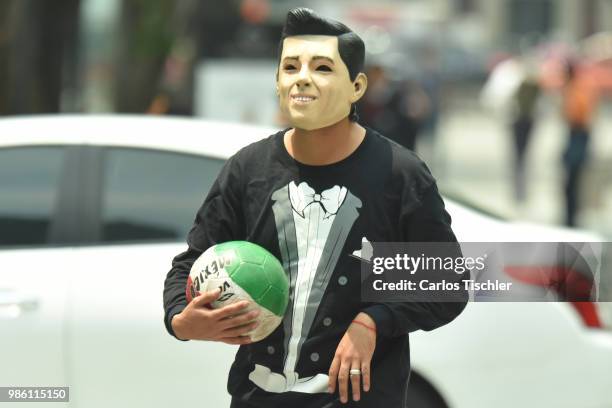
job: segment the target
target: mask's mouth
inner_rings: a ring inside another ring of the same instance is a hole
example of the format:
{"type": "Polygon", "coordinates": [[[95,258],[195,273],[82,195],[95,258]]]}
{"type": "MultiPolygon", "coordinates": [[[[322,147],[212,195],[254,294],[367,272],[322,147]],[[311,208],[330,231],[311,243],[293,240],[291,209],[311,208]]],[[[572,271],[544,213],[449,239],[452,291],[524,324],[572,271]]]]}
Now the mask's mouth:
{"type": "Polygon", "coordinates": [[[296,95],[291,95],[291,100],[299,104],[306,104],[316,100],[316,97],[311,95],[301,94],[294,94],[296,95]]]}

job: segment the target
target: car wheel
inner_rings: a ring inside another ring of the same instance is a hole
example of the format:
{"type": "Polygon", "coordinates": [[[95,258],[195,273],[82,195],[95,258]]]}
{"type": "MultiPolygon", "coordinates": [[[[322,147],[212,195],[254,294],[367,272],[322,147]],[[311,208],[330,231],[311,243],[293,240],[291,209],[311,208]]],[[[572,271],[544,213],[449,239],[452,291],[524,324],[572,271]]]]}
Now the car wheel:
{"type": "Polygon", "coordinates": [[[406,401],[406,408],[449,408],[437,391],[426,381],[420,377],[411,375],[410,381],[407,392],[406,401]]]}

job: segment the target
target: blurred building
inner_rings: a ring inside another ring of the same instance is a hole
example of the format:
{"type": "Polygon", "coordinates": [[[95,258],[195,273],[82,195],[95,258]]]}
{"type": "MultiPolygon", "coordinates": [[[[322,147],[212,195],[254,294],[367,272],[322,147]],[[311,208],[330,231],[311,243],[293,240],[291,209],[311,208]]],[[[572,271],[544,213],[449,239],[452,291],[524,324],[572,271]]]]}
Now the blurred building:
{"type": "Polygon", "coordinates": [[[460,0],[468,11],[481,14],[489,37],[494,44],[514,48],[519,47],[522,39],[533,35],[532,41],[536,41],[543,38],[556,39],[572,42],[588,36],[596,32],[605,30],[612,26],[612,2],[605,0],[460,0]]]}
{"type": "Polygon", "coordinates": [[[270,18],[283,20],[284,12],[292,7],[305,5],[325,14],[345,21],[356,20],[369,21],[383,27],[392,25],[396,20],[407,29],[406,25],[419,21],[433,21],[444,22],[454,26],[461,25],[463,31],[480,31],[491,47],[516,48],[525,36],[540,38],[556,38],[568,41],[574,41],[612,27],[612,2],[608,0],[382,0],[375,3],[364,0],[337,0],[332,3],[321,0],[304,1],[290,0],[269,0],[272,12],[270,18]]]}

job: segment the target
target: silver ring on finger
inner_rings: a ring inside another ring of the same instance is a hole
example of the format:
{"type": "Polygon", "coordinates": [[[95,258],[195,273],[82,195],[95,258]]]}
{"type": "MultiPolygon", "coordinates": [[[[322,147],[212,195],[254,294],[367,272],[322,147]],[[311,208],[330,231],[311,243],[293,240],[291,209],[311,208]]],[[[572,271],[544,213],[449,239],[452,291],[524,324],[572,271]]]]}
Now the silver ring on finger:
{"type": "Polygon", "coordinates": [[[361,370],[359,369],[350,369],[349,372],[349,376],[357,376],[361,375],[361,370]]]}

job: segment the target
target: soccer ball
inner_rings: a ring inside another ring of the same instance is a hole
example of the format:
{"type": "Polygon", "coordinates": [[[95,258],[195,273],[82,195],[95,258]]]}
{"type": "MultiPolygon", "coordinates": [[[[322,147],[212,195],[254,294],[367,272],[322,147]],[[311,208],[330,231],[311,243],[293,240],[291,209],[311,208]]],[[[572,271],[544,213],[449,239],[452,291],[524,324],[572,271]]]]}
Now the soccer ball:
{"type": "Polygon", "coordinates": [[[246,310],[260,309],[260,313],[256,320],[260,323],[254,330],[248,333],[252,341],[259,341],[266,337],[276,329],[281,322],[287,306],[289,297],[289,284],[286,273],[277,258],[261,246],[245,241],[230,241],[212,246],[201,255],[193,264],[188,279],[186,293],[189,302],[201,292],[205,292],[221,288],[220,297],[209,305],[213,308],[218,308],[247,299],[252,304],[246,310]]]}

